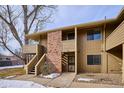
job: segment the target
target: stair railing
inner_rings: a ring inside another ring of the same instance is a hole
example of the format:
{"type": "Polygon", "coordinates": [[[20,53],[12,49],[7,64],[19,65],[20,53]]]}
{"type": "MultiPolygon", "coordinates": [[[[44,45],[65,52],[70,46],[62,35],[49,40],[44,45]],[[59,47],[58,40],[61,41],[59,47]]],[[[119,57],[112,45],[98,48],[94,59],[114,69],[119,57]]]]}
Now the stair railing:
{"type": "Polygon", "coordinates": [[[29,62],[26,66],[26,74],[28,74],[33,68],[37,63],[38,59],[38,54],[36,54],[29,62]]]}
{"type": "Polygon", "coordinates": [[[40,59],[36,65],[35,66],[35,74],[36,76],[42,73],[45,62],[46,58],[46,54],[44,54],[40,59]]]}

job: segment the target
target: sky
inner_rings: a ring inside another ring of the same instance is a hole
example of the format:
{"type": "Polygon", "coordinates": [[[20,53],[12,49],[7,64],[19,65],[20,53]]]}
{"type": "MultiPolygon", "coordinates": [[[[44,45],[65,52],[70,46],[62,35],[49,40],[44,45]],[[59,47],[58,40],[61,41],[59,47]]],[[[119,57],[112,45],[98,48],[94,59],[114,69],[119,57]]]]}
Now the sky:
{"type": "MultiPolygon", "coordinates": [[[[58,6],[56,10],[56,11],[52,17],[52,21],[54,22],[48,23],[44,26],[44,30],[52,29],[60,27],[72,25],[77,24],[90,22],[94,21],[103,20],[105,17],[105,15],[107,19],[111,18],[115,18],[119,13],[123,6],[116,6],[118,5],[113,6],[109,5],[110,6],[104,5],[105,6],[100,6],[96,5],[98,6],[92,5],[93,6],[89,5],[65,5],[61,6],[58,6]]],[[[16,44],[15,42],[11,42],[11,44],[12,46],[10,47],[16,49],[18,45],[16,41],[16,44]]],[[[10,53],[9,52],[4,50],[4,51],[1,52],[6,55],[10,55],[10,53]]]]}
{"type": "Polygon", "coordinates": [[[59,6],[58,5],[57,10],[52,19],[53,19],[53,22],[46,25],[44,29],[51,29],[60,27],[72,25],[77,24],[89,22],[100,20],[103,20],[105,17],[105,15],[108,20],[108,18],[112,18],[116,17],[122,8],[124,6],[120,6],[114,5],[116,6],[108,5],[110,6],[104,5],[105,6],[86,5],[67,5],[63,6],[59,6]]]}

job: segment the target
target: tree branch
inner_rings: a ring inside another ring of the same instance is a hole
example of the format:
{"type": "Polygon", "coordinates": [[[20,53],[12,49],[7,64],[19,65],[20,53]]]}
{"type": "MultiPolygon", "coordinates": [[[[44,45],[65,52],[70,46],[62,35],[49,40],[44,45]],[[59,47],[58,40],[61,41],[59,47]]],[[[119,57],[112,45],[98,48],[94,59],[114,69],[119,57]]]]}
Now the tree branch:
{"type": "Polygon", "coordinates": [[[37,10],[38,10],[39,7],[40,9],[41,5],[37,5],[27,16],[28,18],[37,10]]]}
{"type": "MultiPolygon", "coordinates": [[[[33,24],[35,19],[36,19],[37,13],[38,10],[36,10],[33,18],[29,26],[29,27],[28,31],[30,31],[31,28],[33,24]]],[[[29,33],[29,32],[28,32],[28,33],[29,33]]]]}
{"type": "Polygon", "coordinates": [[[6,43],[3,38],[4,37],[0,37],[1,38],[1,42],[6,49],[11,53],[22,60],[25,60],[23,58],[16,54],[10,49],[8,47],[6,44],[6,43]]]}
{"type": "Polygon", "coordinates": [[[10,24],[1,14],[0,17],[6,24],[10,25],[10,24]]]}

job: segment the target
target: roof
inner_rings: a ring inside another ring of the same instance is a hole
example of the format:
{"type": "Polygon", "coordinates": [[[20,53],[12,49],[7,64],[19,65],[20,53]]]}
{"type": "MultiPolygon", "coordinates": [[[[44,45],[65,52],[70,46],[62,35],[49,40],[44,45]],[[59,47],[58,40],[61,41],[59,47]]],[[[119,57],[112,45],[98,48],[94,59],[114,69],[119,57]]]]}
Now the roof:
{"type": "Polygon", "coordinates": [[[91,22],[80,24],[79,24],[68,26],[58,28],[47,30],[43,30],[39,32],[26,35],[26,38],[30,39],[34,39],[34,40],[38,38],[38,36],[46,34],[49,32],[57,31],[64,30],[72,29],[76,27],[78,28],[82,27],[81,28],[85,27],[89,27],[97,25],[102,25],[106,23],[110,23],[115,22],[120,19],[121,19],[121,16],[124,15],[124,7],[123,7],[120,12],[116,18],[108,19],[99,21],[91,22]]]}

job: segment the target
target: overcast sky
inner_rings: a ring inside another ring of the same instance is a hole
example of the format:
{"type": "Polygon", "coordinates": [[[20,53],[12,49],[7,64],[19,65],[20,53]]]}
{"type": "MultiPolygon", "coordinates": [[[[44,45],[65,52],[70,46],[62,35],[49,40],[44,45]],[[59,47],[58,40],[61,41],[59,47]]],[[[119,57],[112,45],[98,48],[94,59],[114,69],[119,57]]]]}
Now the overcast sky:
{"type": "MultiPolygon", "coordinates": [[[[53,19],[53,22],[48,24],[47,23],[44,29],[51,29],[55,28],[60,27],[71,25],[83,23],[95,21],[99,20],[103,20],[105,17],[106,16],[108,20],[108,18],[112,18],[116,17],[122,8],[124,6],[88,6],[84,5],[86,6],[82,5],[83,6],[76,5],[72,6],[72,5],[70,6],[59,6],[58,5],[57,10],[52,19],[53,19]]],[[[10,44],[12,48],[15,48],[13,49],[17,48],[18,45],[16,41],[16,44],[15,42],[11,42],[11,44],[10,44]]],[[[1,52],[8,55],[11,54],[7,51],[6,51],[1,52]]]]}

